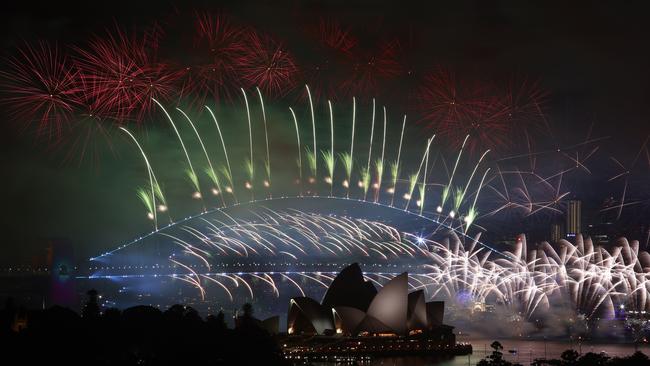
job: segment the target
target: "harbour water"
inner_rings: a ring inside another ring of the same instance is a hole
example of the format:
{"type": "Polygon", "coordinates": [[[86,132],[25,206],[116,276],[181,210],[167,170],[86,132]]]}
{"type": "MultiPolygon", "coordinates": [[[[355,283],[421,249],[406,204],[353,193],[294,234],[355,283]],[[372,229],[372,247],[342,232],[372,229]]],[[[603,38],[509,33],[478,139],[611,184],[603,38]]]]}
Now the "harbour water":
{"type": "MultiPolygon", "coordinates": [[[[635,344],[581,342],[530,340],[506,339],[497,339],[503,346],[504,358],[509,361],[521,363],[523,365],[528,365],[534,360],[540,358],[560,358],[560,356],[566,349],[573,349],[583,354],[589,352],[599,353],[603,352],[612,357],[621,357],[630,355],[635,352],[635,344]]],[[[479,361],[492,352],[490,345],[495,339],[471,339],[467,341],[473,345],[473,352],[471,356],[457,357],[447,361],[437,363],[436,365],[443,366],[449,366],[474,365],[479,361]]],[[[643,352],[647,355],[650,355],[650,345],[649,344],[638,345],[637,349],[643,352]]],[[[410,365],[413,363],[405,363],[401,365],[410,365]]],[[[426,362],[418,365],[428,365],[426,362]]]]}
{"type": "MultiPolygon", "coordinates": [[[[620,344],[616,343],[610,344],[603,343],[550,341],[538,340],[494,339],[476,339],[460,340],[472,344],[474,352],[470,355],[453,357],[445,359],[431,357],[409,356],[374,358],[368,361],[358,362],[358,364],[368,366],[460,366],[475,365],[492,352],[490,345],[494,340],[498,340],[503,346],[504,358],[509,361],[528,365],[537,358],[558,358],[566,349],[574,349],[582,353],[593,352],[597,353],[604,352],[611,357],[621,357],[630,355],[635,352],[635,346],[631,344],[620,344]]],[[[650,344],[639,344],[637,349],[650,356],[650,344]]],[[[331,363],[322,363],[322,365],[334,365],[331,363]]]]}

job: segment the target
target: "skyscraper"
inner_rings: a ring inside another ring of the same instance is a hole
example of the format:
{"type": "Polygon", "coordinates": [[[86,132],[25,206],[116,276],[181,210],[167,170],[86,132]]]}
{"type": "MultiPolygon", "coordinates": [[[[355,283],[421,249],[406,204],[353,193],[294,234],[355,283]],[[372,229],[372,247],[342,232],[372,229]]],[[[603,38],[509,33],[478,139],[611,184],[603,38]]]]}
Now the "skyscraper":
{"type": "Polygon", "coordinates": [[[566,237],[575,237],[576,235],[581,233],[581,200],[571,200],[567,202],[566,223],[566,237]]]}
{"type": "Polygon", "coordinates": [[[564,238],[564,236],[562,224],[562,223],[557,222],[559,223],[553,223],[551,226],[551,239],[553,243],[555,243],[559,242],[559,240],[564,238]]]}

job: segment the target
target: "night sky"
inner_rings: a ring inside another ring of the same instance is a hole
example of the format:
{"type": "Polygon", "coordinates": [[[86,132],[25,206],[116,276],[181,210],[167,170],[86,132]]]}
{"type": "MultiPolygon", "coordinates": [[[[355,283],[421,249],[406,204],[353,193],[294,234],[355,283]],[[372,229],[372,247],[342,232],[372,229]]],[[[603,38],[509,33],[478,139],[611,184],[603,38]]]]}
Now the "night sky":
{"type": "MultiPolygon", "coordinates": [[[[246,3],[239,1],[214,2],[132,1],[90,2],[62,4],[21,2],[4,3],[0,21],[2,49],[8,58],[25,42],[44,40],[62,45],[83,45],[94,35],[116,27],[144,27],[156,20],[166,28],[164,57],[184,57],[185,46],[191,42],[192,18],[195,11],[214,11],[229,15],[241,22],[278,37],[297,55],[309,58],[310,46],[304,35],[306,27],[322,18],[334,19],[349,27],[363,45],[373,45],[380,39],[398,39],[404,47],[402,54],[414,69],[425,70],[432,65],[445,65],[470,78],[502,79],[514,74],[539,80],[550,95],[543,108],[551,130],[531,137],[538,141],[538,149],[551,149],[579,143],[590,137],[600,137],[598,156],[589,162],[590,173],[568,184],[573,196],[599,204],[608,197],[621,194],[621,185],[606,183],[616,170],[612,157],[626,165],[641,153],[630,179],[629,199],[642,202],[629,208],[622,219],[648,223],[649,162],[643,144],[650,133],[649,112],[650,63],[648,9],[636,3],[576,1],[541,2],[473,1],[447,3],[363,1],[352,4],[348,1],[323,2],[273,1],[246,3]]],[[[78,257],[88,256],[150,229],[135,195],[135,187],[141,183],[144,171],[133,147],[121,136],[111,139],[110,145],[100,138],[84,160],[68,156],[70,143],[52,145],[15,120],[2,104],[0,130],[0,162],[3,173],[0,256],[2,262],[28,262],[34,254],[43,253],[43,238],[64,238],[72,243],[78,257]]],[[[175,141],[161,118],[153,118],[140,131],[149,146],[157,146],[157,159],[171,163],[181,160],[175,141]]],[[[290,97],[271,102],[270,115],[286,118],[285,105],[305,105],[290,97]]],[[[393,111],[409,108],[400,101],[383,100],[393,111]]],[[[172,188],[182,185],[179,178],[170,177],[172,188]]],[[[239,111],[226,106],[221,112],[225,115],[239,111]]],[[[415,140],[422,126],[412,123],[415,140]]],[[[197,211],[191,202],[182,211],[197,211]]],[[[548,225],[548,220],[541,220],[539,225],[548,225]]]]}

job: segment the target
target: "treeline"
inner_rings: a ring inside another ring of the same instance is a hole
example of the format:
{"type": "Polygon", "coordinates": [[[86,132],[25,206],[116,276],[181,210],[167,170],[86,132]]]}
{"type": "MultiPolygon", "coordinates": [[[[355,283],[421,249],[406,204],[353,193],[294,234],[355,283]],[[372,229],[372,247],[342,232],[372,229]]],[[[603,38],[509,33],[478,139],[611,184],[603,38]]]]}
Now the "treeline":
{"type": "MultiPolygon", "coordinates": [[[[650,366],[650,359],[643,353],[638,351],[631,355],[626,357],[616,357],[612,358],[604,354],[593,353],[589,352],[581,356],[576,350],[566,350],[561,355],[560,359],[537,359],[532,362],[530,366],[650,366]]],[[[502,351],[503,347],[499,342],[495,341],[491,345],[493,352],[484,359],[478,362],[476,366],[522,366],[521,364],[509,362],[504,359],[502,351]]]]}
{"type": "Polygon", "coordinates": [[[234,329],[227,328],[223,313],[203,319],[196,310],[186,306],[175,305],[164,311],[148,306],[137,306],[123,310],[109,309],[100,313],[96,300],[96,293],[89,291],[90,299],[80,314],[66,308],[55,306],[46,310],[23,312],[9,304],[1,313],[0,364],[12,364],[4,361],[12,361],[27,365],[45,364],[62,365],[239,365],[286,365],[279,346],[271,335],[259,325],[259,321],[252,317],[252,307],[248,304],[243,307],[244,311],[234,329]],[[20,324],[20,319],[26,319],[25,324],[20,324]]]}

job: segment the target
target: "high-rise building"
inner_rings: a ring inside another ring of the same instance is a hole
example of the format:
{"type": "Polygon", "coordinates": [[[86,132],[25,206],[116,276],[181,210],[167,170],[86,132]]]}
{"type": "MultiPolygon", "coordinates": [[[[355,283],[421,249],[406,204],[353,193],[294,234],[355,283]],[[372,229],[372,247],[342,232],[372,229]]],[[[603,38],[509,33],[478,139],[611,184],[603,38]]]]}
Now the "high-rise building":
{"type": "Polygon", "coordinates": [[[559,240],[564,238],[563,227],[562,223],[557,222],[559,223],[553,223],[551,226],[551,239],[553,243],[555,243],[559,242],[559,240]]]}
{"type": "Polygon", "coordinates": [[[570,238],[571,237],[575,237],[576,235],[581,233],[581,222],[582,218],[581,211],[581,200],[571,200],[567,202],[566,221],[566,236],[570,238]]]}

